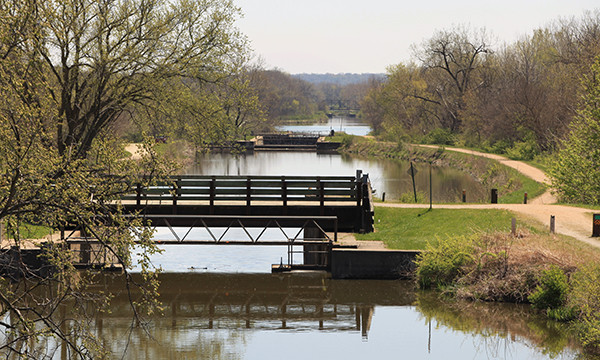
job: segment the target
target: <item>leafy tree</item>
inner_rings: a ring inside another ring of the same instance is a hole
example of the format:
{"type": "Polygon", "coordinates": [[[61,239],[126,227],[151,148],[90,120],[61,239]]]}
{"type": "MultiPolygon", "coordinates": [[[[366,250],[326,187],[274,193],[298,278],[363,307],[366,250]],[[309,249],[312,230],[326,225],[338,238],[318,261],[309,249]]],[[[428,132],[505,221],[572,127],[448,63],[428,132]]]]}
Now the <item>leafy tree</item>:
{"type": "MultiPolygon", "coordinates": [[[[76,223],[99,242],[100,250],[124,268],[128,291],[135,285],[143,289],[141,298],[131,299],[136,317],[158,310],[156,271],[149,262],[149,255],[158,250],[150,240],[152,232],[140,219],[124,219],[117,201],[122,194],[131,192],[134,181],[149,183],[161,179],[173,169],[157,155],[147,138],[144,157],[139,161],[128,160],[112,129],[117,118],[128,117],[140,121],[156,121],[167,115],[172,99],[190,97],[193,93],[187,82],[191,78],[198,84],[216,84],[236,73],[245,53],[245,41],[232,25],[239,12],[230,1],[211,0],[163,2],[152,0],[75,0],[57,1],[7,0],[0,4],[0,191],[0,219],[6,230],[2,235],[2,247],[32,245],[21,231],[24,224],[38,224],[55,231],[65,224],[76,223]],[[137,244],[140,248],[143,283],[136,283],[128,272],[133,264],[132,248],[137,244]]],[[[73,265],[75,255],[60,244],[50,244],[43,248],[43,256],[55,270],[48,278],[18,262],[11,268],[4,265],[0,280],[0,312],[10,314],[0,320],[0,329],[5,336],[0,343],[0,352],[27,358],[52,357],[51,349],[45,348],[53,342],[38,341],[50,335],[60,340],[71,358],[96,358],[105,356],[102,346],[87,329],[87,321],[72,321],[68,331],[58,311],[68,305],[74,320],[85,320],[88,313],[82,300],[94,301],[101,309],[110,296],[87,291],[90,279],[76,271],[73,265]],[[9,277],[26,275],[29,281],[11,282],[9,277]]],[[[197,112],[217,107],[210,97],[206,101],[190,102],[197,112]]],[[[3,265],[11,258],[4,249],[0,254],[3,265]]]]}
{"type": "Polygon", "coordinates": [[[550,172],[553,187],[557,192],[561,200],[570,202],[592,204],[596,205],[600,204],[600,155],[600,58],[598,58],[591,69],[590,74],[585,77],[583,82],[585,91],[582,104],[575,120],[571,123],[567,137],[562,142],[561,147],[558,151],[555,160],[550,168],[550,172]]]}

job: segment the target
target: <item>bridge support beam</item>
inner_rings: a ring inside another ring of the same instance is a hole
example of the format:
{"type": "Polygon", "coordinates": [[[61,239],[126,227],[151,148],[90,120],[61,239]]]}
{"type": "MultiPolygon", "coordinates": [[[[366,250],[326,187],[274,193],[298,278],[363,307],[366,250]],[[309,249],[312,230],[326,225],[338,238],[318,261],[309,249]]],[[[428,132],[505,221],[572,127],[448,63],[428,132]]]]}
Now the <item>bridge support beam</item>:
{"type": "Polygon", "coordinates": [[[316,241],[323,240],[323,245],[319,244],[307,244],[303,245],[303,261],[304,265],[316,266],[329,268],[330,260],[330,247],[329,242],[325,240],[325,235],[321,230],[316,227],[307,226],[304,230],[304,237],[305,241],[316,241]]]}

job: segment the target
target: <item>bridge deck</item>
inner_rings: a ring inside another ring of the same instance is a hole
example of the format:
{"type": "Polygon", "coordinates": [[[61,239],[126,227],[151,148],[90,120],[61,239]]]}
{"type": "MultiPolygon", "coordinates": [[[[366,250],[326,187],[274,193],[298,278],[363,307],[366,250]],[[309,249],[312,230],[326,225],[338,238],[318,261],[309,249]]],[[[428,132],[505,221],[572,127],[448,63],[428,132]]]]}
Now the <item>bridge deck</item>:
{"type": "MultiPolygon", "coordinates": [[[[362,176],[359,170],[356,177],[330,176],[179,176],[171,177],[171,182],[144,187],[137,185],[136,193],[123,196],[120,203],[130,213],[140,212],[147,215],[161,215],[167,217],[171,215],[218,215],[225,216],[234,215],[257,216],[338,216],[338,230],[348,232],[372,232],[373,216],[371,193],[367,175],[362,176]]],[[[326,231],[335,231],[330,226],[326,231]]]]}

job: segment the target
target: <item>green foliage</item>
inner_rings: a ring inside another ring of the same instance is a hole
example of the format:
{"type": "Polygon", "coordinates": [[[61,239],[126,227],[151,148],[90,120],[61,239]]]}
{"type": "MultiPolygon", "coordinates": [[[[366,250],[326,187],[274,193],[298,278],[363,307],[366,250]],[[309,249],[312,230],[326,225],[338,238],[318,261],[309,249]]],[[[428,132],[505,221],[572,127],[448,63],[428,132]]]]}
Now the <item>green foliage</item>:
{"type": "Polygon", "coordinates": [[[567,277],[561,269],[553,265],[552,267],[542,272],[539,280],[539,284],[534,291],[528,298],[534,307],[542,310],[551,309],[556,309],[562,307],[565,303],[567,298],[567,294],[569,286],[567,277]]]}
{"type": "Polygon", "coordinates": [[[455,145],[455,137],[449,129],[441,128],[435,128],[426,135],[420,142],[426,144],[447,145],[455,145]]]}
{"type": "Polygon", "coordinates": [[[539,153],[539,148],[533,139],[530,139],[525,141],[520,142],[520,141],[515,142],[512,147],[506,149],[506,153],[508,157],[514,160],[533,160],[539,153]]]}
{"type": "Polygon", "coordinates": [[[440,288],[453,284],[462,274],[463,268],[465,265],[474,263],[473,254],[475,237],[456,236],[438,240],[436,245],[428,244],[426,250],[419,255],[416,262],[417,268],[416,276],[419,286],[425,289],[433,287],[440,288]]]}
{"type": "Polygon", "coordinates": [[[588,264],[579,268],[571,277],[571,290],[568,297],[567,305],[575,309],[578,315],[578,320],[576,327],[584,345],[600,352],[600,265],[596,264],[588,264]]]}
{"type": "Polygon", "coordinates": [[[553,186],[562,201],[596,205],[600,204],[600,153],[600,57],[592,68],[591,73],[584,79],[585,94],[582,108],[578,112],[578,118],[571,123],[568,137],[562,142],[562,146],[558,151],[554,163],[550,165],[549,170],[553,186]]]}

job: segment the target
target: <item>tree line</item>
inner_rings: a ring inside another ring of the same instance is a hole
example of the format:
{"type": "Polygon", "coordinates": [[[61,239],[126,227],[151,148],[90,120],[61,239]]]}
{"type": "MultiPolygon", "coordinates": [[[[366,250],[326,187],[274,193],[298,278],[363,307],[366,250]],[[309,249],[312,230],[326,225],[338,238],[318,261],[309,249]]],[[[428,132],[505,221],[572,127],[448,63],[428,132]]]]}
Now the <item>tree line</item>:
{"type": "Polygon", "coordinates": [[[590,74],[595,59],[600,53],[600,11],[594,11],[577,18],[558,20],[511,44],[495,45],[492,36],[483,29],[477,30],[462,26],[436,32],[431,38],[413,47],[413,60],[409,63],[402,63],[389,67],[387,80],[374,84],[360,105],[363,117],[373,128],[375,133],[391,139],[444,144],[457,144],[508,154],[517,159],[530,159],[542,152],[550,152],[559,148],[577,114],[585,88],[581,80],[590,74]]]}

